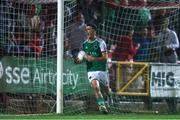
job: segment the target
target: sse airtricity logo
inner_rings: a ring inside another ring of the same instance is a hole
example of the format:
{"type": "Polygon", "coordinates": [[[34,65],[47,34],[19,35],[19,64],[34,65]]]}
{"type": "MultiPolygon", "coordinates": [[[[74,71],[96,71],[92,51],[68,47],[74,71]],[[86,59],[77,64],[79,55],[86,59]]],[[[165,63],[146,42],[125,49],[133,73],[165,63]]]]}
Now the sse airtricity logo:
{"type": "Polygon", "coordinates": [[[1,62],[0,63],[0,80],[3,76],[3,66],[1,62]]]}

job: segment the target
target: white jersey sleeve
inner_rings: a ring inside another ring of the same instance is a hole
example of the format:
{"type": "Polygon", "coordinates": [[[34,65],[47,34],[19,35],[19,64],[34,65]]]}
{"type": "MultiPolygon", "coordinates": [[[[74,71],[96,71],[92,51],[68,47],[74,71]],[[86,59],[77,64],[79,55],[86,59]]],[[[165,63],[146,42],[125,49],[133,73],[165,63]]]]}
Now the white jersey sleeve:
{"type": "Polygon", "coordinates": [[[103,40],[99,38],[98,39],[98,40],[100,44],[100,48],[101,52],[107,52],[107,46],[104,40],[103,40]]]}

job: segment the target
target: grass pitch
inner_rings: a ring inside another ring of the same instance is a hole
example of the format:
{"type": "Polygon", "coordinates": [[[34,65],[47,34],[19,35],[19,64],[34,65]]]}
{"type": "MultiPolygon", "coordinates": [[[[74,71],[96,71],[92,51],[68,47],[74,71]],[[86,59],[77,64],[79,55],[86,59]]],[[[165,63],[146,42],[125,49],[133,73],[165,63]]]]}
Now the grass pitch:
{"type": "Polygon", "coordinates": [[[71,115],[53,114],[47,114],[45,115],[0,115],[0,119],[5,120],[89,120],[87,119],[92,120],[180,120],[180,115],[167,115],[149,114],[117,114],[119,115],[115,114],[116,115],[111,114],[105,115],[99,114],[77,115],[71,115]]]}

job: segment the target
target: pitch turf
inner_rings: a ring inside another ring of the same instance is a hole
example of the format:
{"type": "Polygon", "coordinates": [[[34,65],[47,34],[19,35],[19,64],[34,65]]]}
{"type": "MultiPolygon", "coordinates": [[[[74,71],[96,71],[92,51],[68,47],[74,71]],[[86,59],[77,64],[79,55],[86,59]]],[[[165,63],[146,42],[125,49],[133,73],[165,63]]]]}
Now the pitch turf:
{"type": "Polygon", "coordinates": [[[68,115],[49,114],[45,115],[0,115],[0,119],[5,120],[37,120],[54,120],[52,119],[59,120],[91,120],[180,120],[180,115],[161,115],[153,114],[124,114],[114,115],[110,114],[106,115],[96,114],[80,115],[68,115]]]}

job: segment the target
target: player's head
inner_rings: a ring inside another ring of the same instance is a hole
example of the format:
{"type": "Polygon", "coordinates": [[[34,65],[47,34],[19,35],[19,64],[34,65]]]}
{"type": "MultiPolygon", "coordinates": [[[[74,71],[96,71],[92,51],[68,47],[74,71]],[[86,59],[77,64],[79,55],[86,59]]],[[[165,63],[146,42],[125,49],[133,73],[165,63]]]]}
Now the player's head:
{"type": "Polygon", "coordinates": [[[96,34],[96,32],[97,26],[94,24],[90,23],[86,25],[87,38],[91,40],[95,38],[96,34]]]}

